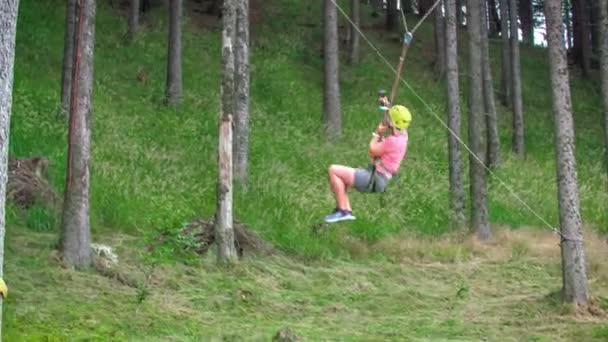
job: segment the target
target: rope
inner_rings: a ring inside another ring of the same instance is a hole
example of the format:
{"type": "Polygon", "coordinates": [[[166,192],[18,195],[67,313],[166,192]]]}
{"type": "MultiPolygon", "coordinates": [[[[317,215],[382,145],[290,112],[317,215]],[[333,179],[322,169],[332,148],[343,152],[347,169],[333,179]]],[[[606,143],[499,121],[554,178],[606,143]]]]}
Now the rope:
{"type": "Polygon", "coordinates": [[[79,11],[78,16],[78,25],[76,33],[75,31],[74,44],[75,53],[74,58],[74,62],[72,76],[72,87],[69,129],[68,136],[68,160],[67,171],[66,190],[71,189],[72,168],[71,168],[73,161],[73,140],[75,121],[76,117],[75,113],[77,104],[76,105],[78,94],[78,80],[81,52],[80,45],[80,41],[82,34],[82,30],[84,13],[82,0],[78,0],[78,3],[76,7],[76,11],[79,11]]]}
{"type": "MultiPolygon", "coordinates": [[[[551,230],[558,235],[564,240],[569,241],[582,242],[582,239],[576,239],[565,236],[562,232],[553,226],[532,208],[522,199],[517,194],[514,190],[486,165],[450,127],[437,115],[431,107],[410,85],[404,78],[400,80],[422,104],[426,107],[427,111],[433,115],[436,120],[440,122],[442,126],[446,128],[450,134],[454,136],[459,143],[466,149],[469,154],[487,170],[489,174],[497,180],[501,186],[505,188],[514,198],[522,204],[522,206],[530,212],[551,230]]],[[[353,26],[356,30],[368,44],[379,56],[396,75],[398,75],[396,70],[391,64],[380,52],[375,46],[363,33],[360,28],[355,25],[352,20],[336,2],[335,0],[331,0],[339,10],[353,26]]],[[[416,30],[420,26],[420,22],[419,22],[412,32],[416,30]]],[[[438,4],[441,0],[437,0],[433,8],[438,4]]],[[[427,17],[425,16],[421,21],[427,17]]],[[[427,14],[431,12],[430,10],[427,14]]]]}
{"type": "Polygon", "coordinates": [[[406,17],[403,8],[403,6],[402,5],[400,11],[402,19],[402,20],[405,30],[405,32],[409,32],[407,25],[406,17]]]}
{"type": "Polygon", "coordinates": [[[442,1],[440,0],[436,0],[436,1],[433,5],[425,14],[413,29],[411,32],[412,36],[415,32],[420,26],[434,10],[437,5],[442,1]]]}

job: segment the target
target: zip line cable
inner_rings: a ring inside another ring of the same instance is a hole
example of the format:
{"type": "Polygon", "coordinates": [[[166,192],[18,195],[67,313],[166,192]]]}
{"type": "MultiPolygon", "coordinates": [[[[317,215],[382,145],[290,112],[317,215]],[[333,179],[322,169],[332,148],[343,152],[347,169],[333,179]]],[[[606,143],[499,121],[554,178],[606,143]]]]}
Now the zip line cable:
{"type": "MultiPolygon", "coordinates": [[[[575,239],[567,237],[559,230],[552,225],[530,206],[504,181],[484,163],[452,129],[436,114],[432,108],[413,88],[405,79],[401,78],[401,81],[414,96],[426,107],[427,111],[433,115],[449,132],[466,149],[469,154],[487,170],[489,174],[497,180],[501,186],[505,188],[518,202],[551,230],[558,235],[564,240],[582,242],[582,239],[575,239]]],[[[339,6],[335,0],[331,0],[336,7],[349,22],[352,26],[367,43],[395,74],[399,78],[399,74],[392,64],[390,63],[352,20],[344,10],[339,6]]],[[[428,16],[441,0],[437,0],[430,10],[427,12],[410,33],[412,34],[419,28],[421,24],[428,16]]],[[[405,24],[405,18],[403,18],[405,24]]]]}

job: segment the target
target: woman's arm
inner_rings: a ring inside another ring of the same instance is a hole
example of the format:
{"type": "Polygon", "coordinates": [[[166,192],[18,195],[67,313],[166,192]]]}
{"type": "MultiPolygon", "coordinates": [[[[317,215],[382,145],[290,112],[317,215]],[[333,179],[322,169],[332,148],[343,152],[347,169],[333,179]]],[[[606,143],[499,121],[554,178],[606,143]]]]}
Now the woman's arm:
{"type": "Polygon", "coordinates": [[[373,137],[370,141],[368,151],[371,157],[380,157],[383,153],[384,155],[384,149],[383,142],[380,138],[380,137],[377,133],[373,133],[373,137]]]}

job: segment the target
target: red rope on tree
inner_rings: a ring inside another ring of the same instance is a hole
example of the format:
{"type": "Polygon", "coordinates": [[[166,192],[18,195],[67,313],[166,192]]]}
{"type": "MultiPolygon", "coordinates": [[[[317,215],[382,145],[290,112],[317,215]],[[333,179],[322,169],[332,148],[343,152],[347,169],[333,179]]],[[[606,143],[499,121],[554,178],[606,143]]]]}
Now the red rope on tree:
{"type": "Polygon", "coordinates": [[[72,81],[70,115],[68,138],[68,162],[67,169],[66,192],[70,189],[71,185],[72,165],[73,153],[72,149],[75,120],[75,114],[77,103],[76,103],[78,95],[78,80],[80,61],[81,50],[80,47],[80,40],[82,31],[84,12],[82,9],[82,0],[78,0],[76,8],[78,12],[78,26],[76,34],[74,38],[75,43],[74,44],[75,53],[74,62],[74,68],[72,74],[72,81]]]}

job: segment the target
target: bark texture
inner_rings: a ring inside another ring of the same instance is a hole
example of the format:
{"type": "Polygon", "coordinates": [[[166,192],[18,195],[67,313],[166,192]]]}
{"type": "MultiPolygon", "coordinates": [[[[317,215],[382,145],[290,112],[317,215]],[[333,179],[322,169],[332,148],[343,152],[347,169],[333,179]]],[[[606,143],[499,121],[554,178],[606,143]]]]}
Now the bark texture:
{"type": "Polygon", "coordinates": [[[562,24],[561,0],[545,0],[545,10],[550,62],[555,130],[555,140],[559,207],[561,232],[563,237],[561,242],[563,281],[563,292],[564,300],[579,305],[586,305],[589,298],[586,271],[585,256],[582,239],[581,221],[575,155],[575,144],[570,91],[568,75],[569,74],[565,51],[562,24]]]}
{"type": "Polygon", "coordinates": [[[450,197],[451,211],[451,220],[452,226],[458,228],[465,222],[465,197],[463,181],[463,171],[461,146],[457,138],[461,136],[461,120],[460,99],[457,32],[456,5],[457,0],[446,0],[445,7],[446,24],[445,35],[446,59],[446,85],[448,126],[452,132],[448,132],[449,164],[450,197]]]}
{"type": "Polygon", "coordinates": [[[215,237],[217,244],[217,259],[219,264],[228,264],[237,262],[238,257],[234,242],[233,202],[233,175],[232,154],[233,144],[232,137],[233,115],[235,108],[234,96],[235,92],[235,59],[234,52],[236,21],[236,0],[224,0],[222,20],[223,24],[222,39],[222,66],[223,74],[222,79],[219,127],[218,162],[217,203],[215,226],[215,237]]]}
{"type": "Polygon", "coordinates": [[[64,53],[62,70],[61,97],[61,109],[63,113],[69,113],[71,100],[72,79],[74,59],[74,41],[76,18],[76,4],[77,0],[67,0],[66,6],[64,40],[64,53]]]}
{"type": "Polygon", "coordinates": [[[443,7],[440,2],[436,7],[434,11],[434,24],[435,46],[435,55],[434,68],[435,76],[439,79],[443,78],[445,71],[445,21],[443,13],[443,7]]]}
{"type": "Polygon", "coordinates": [[[497,113],[494,96],[494,91],[490,59],[489,46],[488,29],[486,25],[487,13],[485,6],[481,10],[482,19],[481,24],[482,60],[482,64],[484,107],[485,111],[488,137],[487,154],[487,165],[491,168],[495,167],[498,163],[499,158],[500,144],[498,132],[498,126],[497,113]]]}
{"type": "Polygon", "coordinates": [[[350,32],[351,30],[350,49],[349,53],[350,59],[350,63],[353,65],[358,65],[360,58],[360,37],[358,32],[356,31],[355,26],[358,27],[360,26],[360,0],[351,0],[351,17],[354,24],[355,25],[351,25],[350,32]]]}
{"type": "Polygon", "coordinates": [[[339,59],[338,40],[337,17],[337,8],[331,0],[325,0],[324,25],[324,99],[323,118],[325,135],[328,140],[334,140],[340,137],[341,133],[341,118],[340,97],[339,74],[339,59]]]}
{"type": "MultiPolygon", "coordinates": [[[[14,71],[15,44],[18,8],[19,4],[19,0],[6,0],[0,2],[0,278],[3,278],[4,251],[5,221],[6,188],[8,177],[8,160],[10,120],[11,114],[14,71]]],[[[0,296],[0,335],[1,337],[2,307],[3,299],[0,296]]]]}
{"type": "Polygon", "coordinates": [[[235,60],[236,75],[235,79],[236,85],[235,123],[234,146],[234,175],[235,179],[243,184],[247,184],[248,172],[249,128],[250,92],[249,48],[249,0],[238,0],[236,11],[236,37],[235,60]]]}
{"type": "Polygon", "coordinates": [[[519,8],[519,18],[521,23],[522,37],[523,43],[525,44],[534,45],[534,27],[532,7],[532,0],[518,0],[519,8]]]}
{"type": "Polygon", "coordinates": [[[181,21],[183,0],[171,0],[169,4],[170,19],[169,22],[168,49],[167,80],[166,87],[166,97],[168,105],[176,105],[181,102],[182,92],[182,87],[181,36],[181,21]]]}
{"type": "Polygon", "coordinates": [[[509,0],[510,8],[510,34],[511,42],[510,46],[511,76],[511,83],[512,87],[511,91],[513,112],[513,141],[512,148],[514,153],[520,156],[525,156],[524,127],[524,120],[523,105],[521,83],[520,53],[519,46],[519,38],[517,20],[517,0],[509,0]]]}
{"type": "Polygon", "coordinates": [[[129,28],[128,35],[130,40],[134,40],[136,36],[139,29],[139,22],[140,4],[140,0],[131,0],[130,4],[129,19],[128,24],[129,28]]]}
{"type": "Polygon", "coordinates": [[[392,31],[396,26],[397,21],[396,0],[387,0],[386,3],[387,8],[386,11],[386,30],[388,31],[392,31]]]}
{"type": "Polygon", "coordinates": [[[511,74],[511,63],[510,56],[511,58],[510,39],[509,34],[510,30],[509,21],[509,0],[500,0],[501,33],[502,44],[501,55],[501,101],[504,106],[511,108],[512,106],[511,92],[512,87],[511,74]]]}
{"type": "Polygon", "coordinates": [[[467,27],[469,38],[469,145],[472,151],[479,159],[470,154],[470,181],[471,203],[471,228],[480,240],[488,240],[491,236],[490,226],[488,221],[486,171],[484,166],[486,150],[486,122],[484,114],[482,63],[481,14],[482,4],[481,0],[467,0],[467,27]]]}
{"type": "Polygon", "coordinates": [[[591,47],[589,21],[590,21],[587,0],[572,0],[572,11],[573,33],[574,38],[573,47],[573,55],[576,62],[582,69],[584,77],[589,77],[591,70],[591,65],[590,61],[591,57],[591,47]]]}
{"type": "Polygon", "coordinates": [[[600,0],[601,19],[600,32],[601,57],[600,61],[602,84],[602,93],[604,109],[603,128],[604,126],[604,154],[606,171],[608,174],[608,0],[600,0]]]}
{"type": "Polygon", "coordinates": [[[73,79],[72,86],[68,149],[68,158],[66,184],[62,221],[63,230],[60,247],[64,260],[76,268],[84,268],[91,265],[91,248],[89,206],[91,145],[91,132],[95,31],[96,0],[79,0],[76,7],[77,13],[75,44],[75,55],[73,79]]]}
{"type": "Polygon", "coordinates": [[[497,37],[499,32],[501,32],[501,24],[500,19],[498,14],[498,10],[496,0],[488,0],[487,3],[488,10],[489,26],[489,33],[490,37],[497,37]]]}

